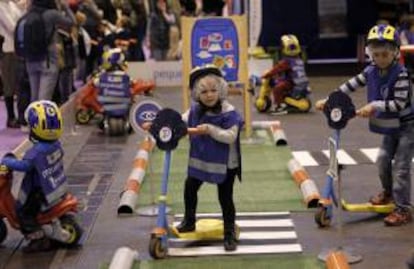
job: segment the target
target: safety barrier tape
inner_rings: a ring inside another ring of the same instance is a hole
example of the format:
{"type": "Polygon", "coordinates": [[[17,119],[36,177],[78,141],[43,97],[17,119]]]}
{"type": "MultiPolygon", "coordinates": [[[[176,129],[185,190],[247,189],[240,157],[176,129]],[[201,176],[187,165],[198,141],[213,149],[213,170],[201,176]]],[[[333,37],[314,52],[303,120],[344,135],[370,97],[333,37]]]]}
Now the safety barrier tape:
{"type": "Polygon", "coordinates": [[[292,177],[297,185],[300,189],[303,196],[304,201],[308,208],[313,208],[317,207],[320,196],[318,189],[316,185],[307,172],[302,166],[296,159],[292,158],[288,163],[288,168],[292,177]]]}
{"type": "Polygon", "coordinates": [[[269,129],[272,135],[273,143],[277,146],[287,145],[287,141],[286,136],[282,128],[281,129],[281,125],[280,121],[253,121],[252,124],[252,128],[255,129],[269,129]]]}
{"type": "Polygon", "coordinates": [[[146,169],[148,162],[149,156],[153,149],[155,144],[154,140],[150,136],[146,136],[139,146],[139,149],[134,159],[133,163],[133,167],[126,183],[125,188],[121,195],[121,199],[118,208],[118,214],[133,214],[134,210],[138,197],[139,192],[145,175],[146,169]]]}

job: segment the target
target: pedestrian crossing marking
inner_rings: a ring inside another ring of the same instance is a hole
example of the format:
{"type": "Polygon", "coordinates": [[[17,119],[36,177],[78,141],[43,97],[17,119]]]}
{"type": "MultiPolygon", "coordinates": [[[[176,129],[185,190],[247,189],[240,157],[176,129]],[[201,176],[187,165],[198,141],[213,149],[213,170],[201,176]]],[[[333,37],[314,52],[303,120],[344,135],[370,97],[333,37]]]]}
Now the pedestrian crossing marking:
{"type": "MultiPolygon", "coordinates": [[[[348,154],[342,149],[338,149],[340,150],[337,150],[337,158],[339,163],[346,165],[353,165],[357,164],[355,160],[348,154]]],[[[328,159],[330,158],[330,155],[329,150],[323,150],[323,152],[328,159]]]]}
{"type": "MultiPolygon", "coordinates": [[[[279,211],[277,212],[238,212],[236,213],[236,217],[247,217],[262,216],[260,217],[269,216],[288,216],[290,213],[287,211],[279,211]]],[[[221,218],[223,214],[219,213],[197,213],[197,217],[204,218],[208,217],[209,218],[221,218]]],[[[184,216],[184,214],[175,214],[175,218],[183,218],[184,216]]]]}
{"type": "MultiPolygon", "coordinates": [[[[239,240],[262,240],[283,239],[296,239],[297,237],[296,232],[292,231],[280,232],[271,231],[261,232],[252,232],[246,231],[244,232],[240,232],[239,240]]],[[[168,240],[171,242],[195,242],[196,240],[189,239],[183,238],[172,238],[168,240]]]]}
{"type": "Polygon", "coordinates": [[[302,252],[302,248],[300,244],[276,244],[272,245],[263,245],[247,246],[239,245],[235,251],[224,251],[223,246],[205,246],[199,247],[177,248],[168,248],[168,256],[196,256],[219,255],[232,255],[255,254],[266,254],[289,253],[302,252]]]}
{"type": "Polygon", "coordinates": [[[291,153],[296,160],[300,160],[302,166],[316,166],[320,165],[318,163],[312,156],[309,151],[295,151],[291,153]]]}
{"type": "MultiPolygon", "coordinates": [[[[271,254],[290,253],[298,253],[302,252],[302,246],[297,242],[298,238],[295,230],[293,221],[290,217],[290,212],[238,212],[236,215],[236,223],[240,230],[238,245],[236,251],[225,251],[223,245],[223,240],[199,240],[184,238],[168,238],[168,256],[200,256],[223,255],[271,254]]],[[[221,218],[223,214],[217,213],[202,213],[197,215],[197,219],[208,218],[221,218]]],[[[183,214],[177,214],[173,223],[174,226],[178,225],[183,218],[183,214]]]]}
{"type": "Polygon", "coordinates": [[[359,149],[373,162],[376,162],[377,157],[379,153],[379,148],[363,148],[359,149]]]}
{"type": "MultiPolygon", "coordinates": [[[[258,227],[294,227],[292,220],[288,219],[263,219],[261,220],[236,220],[236,223],[240,226],[251,228],[258,227]]],[[[180,222],[179,223],[178,221],[173,223],[174,226],[177,226],[180,222]]]]}
{"type": "MultiPolygon", "coordinates": [[[[349,165],[372,164],[376,162],[379,152],[379,148],[359,148],[361,149],[350,150],[338,149],[337,154],[338,161],[340,164],[349,165]]],[[[304,166],[320,166],[329,165],[329,150],[321,150],[319,151],[292,151],[292,155],[294,159],[298,161],[300,165],[304,166]]],[[[412,161],[414,162],[414,157],[412,161]]]]}

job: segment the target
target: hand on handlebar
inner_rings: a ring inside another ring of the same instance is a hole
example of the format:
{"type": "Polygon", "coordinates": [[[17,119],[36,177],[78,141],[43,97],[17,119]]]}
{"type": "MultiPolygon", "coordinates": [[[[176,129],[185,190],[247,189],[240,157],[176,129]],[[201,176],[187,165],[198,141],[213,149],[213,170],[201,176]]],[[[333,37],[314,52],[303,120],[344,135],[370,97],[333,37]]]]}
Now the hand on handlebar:
{"type": "MultiPolygon", "coordinates": [[[[190,128],[187,129],[188,133],[188,134],[193,135],[197,135],[208,134],[208,125],[206,124],[201,124],[196,127],[190,128]]],[[[152,124],[152,122],[146,122],[142,124],[142,128],[148,132],[152,124]]]]}
{"type": "Polygon", "coordinates": [[[315,108],[318,110],[322,111],[324,108],[325,104],[327,101],[326,97],[325,99],[321,99],[316,102],[315,104],[315,108]]]}
{"type": "Polygon", "coordinates": [[[366,118],[371,116],[375,111],[374,107],[372,105],[368,104],[367,104],[356,111],[356,115],[362,117],[366,118]]]}

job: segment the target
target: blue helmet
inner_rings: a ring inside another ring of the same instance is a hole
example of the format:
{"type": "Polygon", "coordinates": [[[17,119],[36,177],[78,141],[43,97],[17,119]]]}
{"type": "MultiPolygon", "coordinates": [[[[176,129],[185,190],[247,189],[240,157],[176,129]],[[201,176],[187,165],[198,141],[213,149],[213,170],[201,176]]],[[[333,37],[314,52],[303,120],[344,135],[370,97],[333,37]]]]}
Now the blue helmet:
{"type": "Polygon", "coordinates": [[[59,139],[62,134],[63,130],[63,121],[60,109],[54,102],[47,100],[42,100],[33,102],[29,105],[25,111],[25,119],[29,125],[30,131],[30,135],[37,140],[52,141],[59,139]]]}

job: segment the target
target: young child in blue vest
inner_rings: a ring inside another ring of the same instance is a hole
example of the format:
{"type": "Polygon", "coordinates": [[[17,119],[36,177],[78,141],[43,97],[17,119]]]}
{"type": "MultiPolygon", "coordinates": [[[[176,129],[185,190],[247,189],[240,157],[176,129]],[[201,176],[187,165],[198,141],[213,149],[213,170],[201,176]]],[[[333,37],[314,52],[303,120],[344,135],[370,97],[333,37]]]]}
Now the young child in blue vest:
{"type": "Polygon", "coordinates": [[[59,202],[67,194],[67,181],[64,173],[63,160],[64,153],[59,139],[63,129],[61,112],[55,103],[45,100],[41,100],[30,103],[25,112],[25,118],[30,129],[29,137],[33,145],[24,155],[21,160],[17,159],[13,154],[7,154],[2,160],[2,164],[13,170],[25,173],[17,199],[16,211],[21,227],[21,231],[30,242],[27,246],[23,248],[23,252],[29,252],[46,251],[52,248],[51,242],[44,234],[40,224],[37,222],[36,217],[40,212],[50,208],[59,202]]]}
{"type": "MultiPolygon", "coordinates": [[[[411,175],[410,171],[414,150],[414,131],[413,94],[408,74],[406,68],[399,63],[399,35],[393,26],[379,24],[370,29],[367,39],[367,46],[372,62],[361,73],[347,81],[337,89],[348,94],[353,92],[358,88],[367,86],[367,99],[368,103],[355,112],[360,116],[369,118],[369,131],[383,135],[382,143],[377,161],[382,190],[379,194],[370,198],[370,202],[375,205],[383,205],[395,201],[396,209],[383,219],[386,226],[399,226],[411,222],[412,218],[411,211],[411,175]]],[[[326,101],[326,99],[316,102],[316,108],[322,110],[326,101]]]]}
{"type": "Polygon", "coordinates": [[[241,166],[240,133],[243,123],[242,117],[226,99],[227,95],[228,85],[219,69],[213,64],[194,69],[190,74],[190,87],[192,94],[193,103],[188,111],[183,114],[183,120],[187,122],[189,127],[196,127],[202,130],[205,135],[190,135],[190,148],[187,178],[185,182],[184,198],[185,206],[184,220],[176,228],[181,233],[195,231],[197,195],[199,189],[204,182],[216,184],[218,189],[218,195],[224,222],[224,247],[226,251],[234,251],[237,247],[235,232],[235,208],[233,200],[233,187],[236,175],[241,181],[241,166]]]}
{"type": "Polygon", "coordinates": [[[109,128],[109,117],[124,118],[127,123],[128,119],[128,115],[131,104],[131,90],[130,90],[132,82],[130,77],[126,71],[127,69],[127,65],[124,54],[120,48],[113,48],[104,52],[103,59],[100,72],[95,75],[93,79],[93,84],[98,90],[98,101],[102,106],[104,118],[99,125],[104,130],[109,128]]]}

